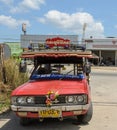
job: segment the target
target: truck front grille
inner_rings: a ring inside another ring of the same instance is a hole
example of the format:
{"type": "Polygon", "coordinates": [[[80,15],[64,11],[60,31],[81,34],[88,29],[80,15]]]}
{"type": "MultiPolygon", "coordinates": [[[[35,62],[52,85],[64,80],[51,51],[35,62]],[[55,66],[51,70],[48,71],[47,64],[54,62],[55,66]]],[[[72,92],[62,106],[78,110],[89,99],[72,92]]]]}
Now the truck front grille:
{"type": "MultiPolygon", "coordinates": [[[[46,96],[36,96],[35,99],[35,104],[45,105],[46,103],[46,96]]],[[[57,97],[57,100],[58,102],[54,104],[62,104],[66,103],[65,100],[65,96],[60,95],[57,97]]]]}

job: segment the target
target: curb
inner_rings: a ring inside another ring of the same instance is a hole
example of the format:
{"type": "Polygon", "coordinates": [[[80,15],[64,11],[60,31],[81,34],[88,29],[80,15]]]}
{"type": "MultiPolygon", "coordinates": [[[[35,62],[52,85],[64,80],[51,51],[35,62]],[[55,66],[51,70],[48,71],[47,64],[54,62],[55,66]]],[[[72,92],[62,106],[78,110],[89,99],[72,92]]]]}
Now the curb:
{"type": "Polygon", "coordinates": [[[106,66],[108,67],[104,66],[98,66],[100,67],[96,66],[92,66],[91,69],[98,70],[110,70],[117,71],[117,67],[110,67],[106,66]]]}

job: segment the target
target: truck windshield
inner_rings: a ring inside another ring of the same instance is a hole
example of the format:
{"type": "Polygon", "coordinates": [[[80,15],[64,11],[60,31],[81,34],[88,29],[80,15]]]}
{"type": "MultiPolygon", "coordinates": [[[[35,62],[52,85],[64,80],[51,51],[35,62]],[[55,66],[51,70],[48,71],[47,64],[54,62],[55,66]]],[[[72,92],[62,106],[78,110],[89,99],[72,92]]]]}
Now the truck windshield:
{"type": "Polygon", "coordinates": [[[58,80],[62,79],[60,80],[65,79],[82,79],[84,78],[83,69],[81,65],[77,64],[41,64],[37,66],[34,70],[30,78],[32,80],[47,79],[60,79],[58,80]]]}

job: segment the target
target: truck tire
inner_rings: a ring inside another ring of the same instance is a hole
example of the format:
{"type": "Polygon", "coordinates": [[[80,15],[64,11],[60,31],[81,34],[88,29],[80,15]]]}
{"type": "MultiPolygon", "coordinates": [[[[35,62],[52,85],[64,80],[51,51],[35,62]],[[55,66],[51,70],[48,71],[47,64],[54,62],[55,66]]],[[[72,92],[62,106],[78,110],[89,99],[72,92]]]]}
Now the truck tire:
{"type": "Polygon", "coordinates": [[[93,107],[92,102],[91,102],[88,110],[86,114],[85,115],[81,115],[77,116],[78,122],[80,122],[84,124],[86,124],[92,119],[93,111],[93,107]]]}

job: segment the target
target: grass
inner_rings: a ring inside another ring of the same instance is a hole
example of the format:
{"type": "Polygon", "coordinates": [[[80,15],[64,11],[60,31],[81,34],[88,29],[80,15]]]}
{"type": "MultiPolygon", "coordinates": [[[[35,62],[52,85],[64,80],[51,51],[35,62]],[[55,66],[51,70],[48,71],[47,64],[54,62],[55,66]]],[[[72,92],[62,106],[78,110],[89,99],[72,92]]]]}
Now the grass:
{"type": "Polygon", "coordinates": [[[10,108],[10,98],[9,97],[11,96],[6,94],[6,93],[0,93],[0,113],[10,108]]]}
{"type": "MultiPolygon", "coordinates": [[[[0,113],[6,109],[10,107],[10,95],[12,91],[20,85],[24,83],[28,80],[28,74],[26,73],[20,73],[19,70],[19,63],[14,59],[7,59],[9,60],[5,60],[4,63],[4,73],[3,73],[2,69],[0,71],[1,75],[0,76],[0,113]],[[6,78],[6,83],[3,82],[3,74],[4,74],[5,80],[6,78]]],[[[0,68],[1,68],[3,67],[0,66],[0,68]]]]}

